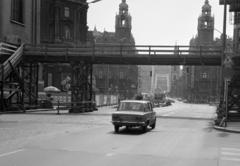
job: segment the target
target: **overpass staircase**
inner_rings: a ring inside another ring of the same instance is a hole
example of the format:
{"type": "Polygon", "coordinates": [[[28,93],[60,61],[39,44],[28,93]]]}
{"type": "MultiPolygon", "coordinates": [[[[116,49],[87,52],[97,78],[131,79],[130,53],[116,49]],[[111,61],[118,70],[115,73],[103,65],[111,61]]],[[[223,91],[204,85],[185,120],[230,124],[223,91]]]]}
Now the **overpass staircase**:
{"type": "Polygon", "coordinates": [[[25,109],[29,107],[33,107],[33,105],[37,106],[37,93],[34,93],[34,89],[36,91],[37,88],[36,77],[29,76],[37,73],[32,72],[32,63],[31,65],[23,63],[23,58],[24,44],[20,45],[16,45],[8,43],[0,43],[0,99],[1,103],[0,112],[21,111],[25,111],[25,109]],[[35,86],[31,85],[35,80],[35,86]]]}

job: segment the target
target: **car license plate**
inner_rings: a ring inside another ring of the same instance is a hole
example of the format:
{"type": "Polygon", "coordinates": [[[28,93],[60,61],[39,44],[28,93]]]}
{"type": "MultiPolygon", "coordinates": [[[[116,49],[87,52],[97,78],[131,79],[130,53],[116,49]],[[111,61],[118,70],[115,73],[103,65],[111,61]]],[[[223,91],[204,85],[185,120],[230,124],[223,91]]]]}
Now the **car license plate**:
{"type": "Polygon", "coordinates": [[[123,116],[123,119],[131,119],[131,117],[129,116],[123,116]]]}

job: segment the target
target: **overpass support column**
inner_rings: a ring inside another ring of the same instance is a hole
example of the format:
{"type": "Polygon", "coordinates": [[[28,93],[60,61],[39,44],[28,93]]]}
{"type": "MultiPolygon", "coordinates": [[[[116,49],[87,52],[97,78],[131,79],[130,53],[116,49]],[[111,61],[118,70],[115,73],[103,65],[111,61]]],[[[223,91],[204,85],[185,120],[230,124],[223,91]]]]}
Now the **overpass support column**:
{"type": "Polygon", "coordinates": [[[71,98],[72,100],[71,110],[70,108],[69,113],[80,112],[86,112],[93,111],[92,105],[91,101],[93,100],[92,97],[92,64],[89,64],[82,62],[78,63],[71,63],[72,69],[72,94],[71,98]]]}

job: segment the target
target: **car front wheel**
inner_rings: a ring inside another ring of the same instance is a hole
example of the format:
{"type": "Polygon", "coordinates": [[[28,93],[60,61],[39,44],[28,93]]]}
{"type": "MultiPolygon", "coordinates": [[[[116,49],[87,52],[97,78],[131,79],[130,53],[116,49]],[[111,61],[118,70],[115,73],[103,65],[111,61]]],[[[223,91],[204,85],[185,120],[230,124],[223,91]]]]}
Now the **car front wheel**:
{"type": "Polygon", "coordinates": [[[142,131],[145,133],[147,130],[147,125],[142,127],[142,131]]]}
{"type": "Polygon", "coordinates": [[[115,132],[118,132],[119,130],[119,126],[116,126],[115,124],[114,128],[115,132]]]}
{"type": "Polygon", "coordinates": [[[156,125],[156,120],[151,126],[152,129],[154,129],[156,125]]]}

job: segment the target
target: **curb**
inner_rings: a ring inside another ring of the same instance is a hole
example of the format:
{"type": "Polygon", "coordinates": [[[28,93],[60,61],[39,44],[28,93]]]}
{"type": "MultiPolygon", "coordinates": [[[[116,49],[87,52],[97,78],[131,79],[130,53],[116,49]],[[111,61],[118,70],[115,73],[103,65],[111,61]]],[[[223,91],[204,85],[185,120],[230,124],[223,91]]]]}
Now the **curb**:
{"type": "Polygon", "coordinates": [[[157,118],[168,119],[181,119],[196,120],[213,120],[213,118],[202,118],[188,117],[182,117],[172,116],[168,116],[156,115],[157,118]]]}
{"type": "Polygon", "coordinates": [[[233,133],[239,133],[240,135],[240,130],[232,129],[227,128],[223,127],[215,126],[214,124],[213,128],[219,131],[223,131],[233,133]]]}

